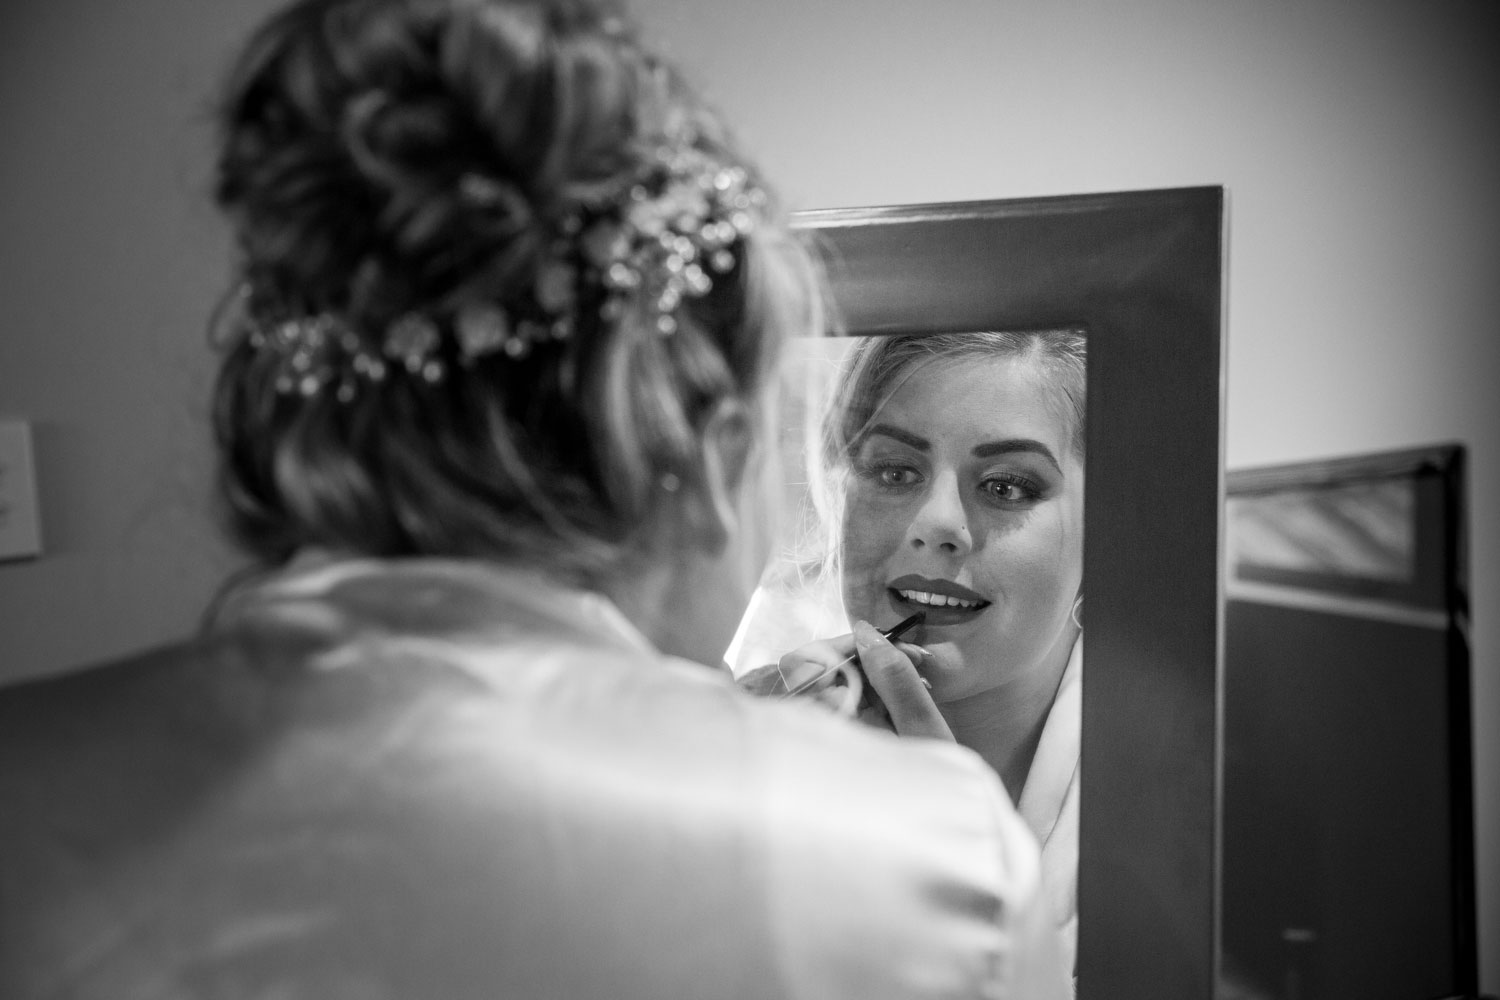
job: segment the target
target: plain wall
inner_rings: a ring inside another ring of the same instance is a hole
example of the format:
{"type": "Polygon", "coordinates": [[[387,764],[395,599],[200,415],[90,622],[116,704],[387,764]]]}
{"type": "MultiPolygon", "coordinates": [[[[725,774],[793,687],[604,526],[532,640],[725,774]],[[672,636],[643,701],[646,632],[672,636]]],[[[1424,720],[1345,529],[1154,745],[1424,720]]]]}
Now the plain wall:
{"type": "MultiPolygon", "coordinates": [[[[1470,448],[1476,768],[1483,986],[1500,992],[1500,702],[1500,520],[1485,514],[1500,505],[1500,391],[1496,387],[1500,307],[1499,88],[1492,3],[1181,0],[957,0],[830,2],[799,0],[640,0],[635,9],[646,30],[706,88],[795,208],[947,201],[1207,184],[1226,185],[1231,199],[1227,460],[1235,468],[1457,440],[1470,448]]],[[[0,680],[40,674],[161,640],[186,630],[236,560],[216,538],[208,506],[209,451],[202,418],[211,363],[206,319],[229,273],[225,234],[207,206],[210,97],[228,51],[270,2],[6,0],[0,21],[0,416],[30,419],[36,431],[45,551],[38,561],[0,564],[0,680]]]]}

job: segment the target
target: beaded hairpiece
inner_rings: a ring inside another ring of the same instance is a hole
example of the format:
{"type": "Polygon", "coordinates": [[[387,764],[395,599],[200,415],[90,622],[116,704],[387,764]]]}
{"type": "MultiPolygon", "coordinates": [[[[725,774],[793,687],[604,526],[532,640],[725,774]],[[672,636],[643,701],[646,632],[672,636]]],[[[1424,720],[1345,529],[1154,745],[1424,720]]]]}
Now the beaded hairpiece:
{"type": "MultiPolygon", "coordinates": [[[[573,337],[579,301],[598,301],[599,318],[607,324],[620,320],[633,298],[648,305],[657,334],[670,337],[678,329],[677,309],[684,300],[708,294],[716,276],[730,272],[737,263],[735,247],[753,228],[768,198],[741,167],[721,163],[689,141],[661,148],[624,193],[583,203],[558,224],[548,256],[539,263],[529,296],[509,305],[496,301],[472,302],[440,315],[421,310],[403,313],[387,326],[376,347],[333,312],[255,322],[248,337],[253,348],[275,351],[280,358],[275,388],[281,393],[313,396],[331,386],[340,401],[353,399],[359,379],[378,384],[392,369],[434,384],[444,380],[451,357],[464,366],[496,353],[519,360],[541,345],[573,337]],[[445,326],[453,345],[444,348],[445,326]]],[[[459,196],[481,211],[516,196],[507,185],[475,173],[460,178],[459,196]]]]}

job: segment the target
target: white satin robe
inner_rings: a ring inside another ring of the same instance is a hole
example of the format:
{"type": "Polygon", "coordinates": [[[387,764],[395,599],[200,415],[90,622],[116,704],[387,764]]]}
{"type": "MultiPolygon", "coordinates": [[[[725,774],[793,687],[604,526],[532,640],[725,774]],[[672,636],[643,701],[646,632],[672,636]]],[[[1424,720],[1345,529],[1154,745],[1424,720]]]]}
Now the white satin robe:
{"type": "Polygon", "coordinates": [[[362,561],[294,571],[244,590],[199,639],[77,674],[0,690],[0,994],[9,1000],[175,998],[346,1000],[504,998],[647,1000],[710,998],[1065,997],[1068,984],[1040,903],[1038,848],[992,772],[966,749],[872,732],[807,705],[767,702],[740,693],[727,674],[658,654],[608,602],[522,573],[445,561],[362,561]]]}
{"type": "Polygon", "coordinates": [[[1019,812],[1041,845],[1041,861],[1045,891],[1060,934],[1067,969],[1075,968],[1078,918],[1077,903],[1077,874],[1079,851],[1079,775],[1082,681],[1082,637],[1075,641],[1018,802],[1019,812]]]}

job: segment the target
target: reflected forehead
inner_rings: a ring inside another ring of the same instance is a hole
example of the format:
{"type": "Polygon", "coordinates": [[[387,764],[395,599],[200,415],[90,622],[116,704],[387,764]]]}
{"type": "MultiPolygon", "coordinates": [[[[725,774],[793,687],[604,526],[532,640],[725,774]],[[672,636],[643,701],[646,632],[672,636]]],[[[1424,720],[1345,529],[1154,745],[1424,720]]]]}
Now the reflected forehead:
{"type": "Polygon", "coordinates": [[[1046,445],[1060,460],[1071,451],[1071,429],[1066,402],[1034,361],[1018,357],[967,357],[927,360],[912,366],[902,374],[872,415],[870,433],[895,430],[925,440],[931,446],[968,450],[995,442],[1030,439],[1046,445]]]}

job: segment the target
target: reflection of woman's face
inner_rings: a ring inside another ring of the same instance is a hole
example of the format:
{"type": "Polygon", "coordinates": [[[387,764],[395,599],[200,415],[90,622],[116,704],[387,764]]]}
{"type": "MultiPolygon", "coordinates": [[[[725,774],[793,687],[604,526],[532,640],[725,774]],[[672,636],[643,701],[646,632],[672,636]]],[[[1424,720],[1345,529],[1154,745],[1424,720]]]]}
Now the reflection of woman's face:
{"type": "Polygon", "coordinates": [[[1069,614],[1081,583],[1084,491],[1082,456],[1075,454],[1060,397],[1034,362],[1017,357],[978,357],[925,363],[908,372],[855,443],[842,539],[844,601],[850,615],[884,628],[920,609],[927,613],[925,625],[910,637],[934,653],[935,663],[923,667],[937,701],[952,701],[1019,679],[1048,663],[1061,670],[1074,636],[1069,614]]]}

